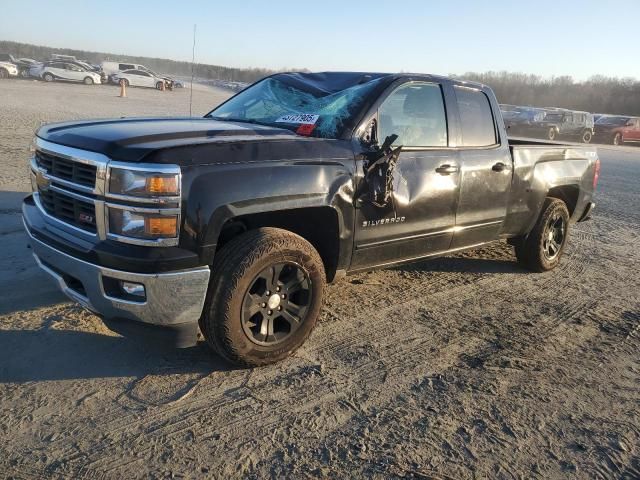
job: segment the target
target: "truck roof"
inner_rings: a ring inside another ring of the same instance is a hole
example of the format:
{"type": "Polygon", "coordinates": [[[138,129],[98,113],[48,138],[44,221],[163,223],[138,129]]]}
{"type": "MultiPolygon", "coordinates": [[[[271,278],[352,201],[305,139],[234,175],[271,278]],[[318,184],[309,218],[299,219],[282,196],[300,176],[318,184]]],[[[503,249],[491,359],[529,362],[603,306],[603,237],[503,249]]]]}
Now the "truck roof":
{"type": "Polygon", "coordinates": [[[311,88],[317,91],[318,94],[330,94],[358,85],[382,78],[386,78],[389,83],[398,79],[407,78],[418,79],[447,81],[457,85],[479,88],[485,88],[485,85],[477,82],[471,82],[438,75],[415,73],[393,73],[371,72],[319,72],[315,73],[305,72],[288,72],[272,75],[279,78],[285,77],[289,82],[294,84],[299,82],[305,84],[307,89],[311,88]]]}

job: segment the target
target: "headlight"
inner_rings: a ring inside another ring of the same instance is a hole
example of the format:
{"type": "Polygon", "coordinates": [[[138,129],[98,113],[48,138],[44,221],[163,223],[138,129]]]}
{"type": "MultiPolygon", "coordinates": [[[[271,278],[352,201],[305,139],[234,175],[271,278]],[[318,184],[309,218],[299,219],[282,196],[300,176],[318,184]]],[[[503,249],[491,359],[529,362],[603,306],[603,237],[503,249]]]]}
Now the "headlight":
{"type": "Polygon", "coordinates": [[[144,211],[141,209],[131,209],[109,206],[108,214],[109,220],[109,234],[142,240],[177,239],[179,224],[179,214],[175,213],[152,211],[144,211]]]}
{"type": "Polygon", "coordinates": [[[159,172],[132,170],[117,168],[111,168],[110,172],[109,191],[111,194],[141,197],[166,197],[171,196],[175,197],[180,195],[180,177],[179,168],[175,167],[171,172],[159,172]]]}

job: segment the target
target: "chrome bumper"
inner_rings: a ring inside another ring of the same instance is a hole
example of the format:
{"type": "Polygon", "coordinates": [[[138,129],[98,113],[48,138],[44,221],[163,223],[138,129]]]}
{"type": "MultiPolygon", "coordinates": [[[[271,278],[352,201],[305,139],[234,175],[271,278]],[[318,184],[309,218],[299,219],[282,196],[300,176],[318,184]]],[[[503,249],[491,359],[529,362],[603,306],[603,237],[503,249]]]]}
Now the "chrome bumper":
{"type": "Polygon", "coordinates": [[[25,228],[28,235],[35,259],[39,266],[55,280],[63,293],[73,300],[107,319],[126,319],[153,325],[168,326],[197,322],[203,310],[210,273],[209,267],[200,267],[192,269],[158,274],[141,274],[109,269],[80,260],[56,249],[33,237],[26,223],[25,228]],[[105,279],[109,279],[114,284],[121,280],[143,284],[145,288],[146,298],[140,301],[120,298],[108,293],[105,288],[105,279]]]}

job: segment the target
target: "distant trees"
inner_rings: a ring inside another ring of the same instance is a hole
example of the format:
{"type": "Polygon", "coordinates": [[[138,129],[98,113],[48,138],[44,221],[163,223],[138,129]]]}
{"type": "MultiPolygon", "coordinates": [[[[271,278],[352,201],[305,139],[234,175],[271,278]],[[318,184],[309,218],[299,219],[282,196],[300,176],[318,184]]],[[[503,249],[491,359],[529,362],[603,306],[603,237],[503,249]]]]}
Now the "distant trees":
{"type": "MultiPolygon", "coordinates": [[[[547,78],[535,75],[507,72],[490,72],[483,73],[468,72],[454,77],[469,80],[479,81],[492,87],[501,103],[542,107],[560,107],[597,113],[608,113],[640,116],[640,81],[632,78],[618,78],[596,75],[584,82],[575,82],[572,77],[566,76],[547,78]]],[[[118,60],[145,65],[153,70],[171,75],[191,76],[191,62],[155,58],[32,45],[8,41],[0,41],[0,52],[13,54],[17,57],[27,57],[39,60],[49,59],[52,53],[72,55],[95,64],[109,60],[118,60]]],[[[196,64],[196,77],[250,83],[276,72],[270,69],[256,68],[244,69],[205,64],[196,64]]]]}
{"type": "Polygon", "coordinates": [[[618,78],[596,75],[583,82],[575,82],[572,77],[566,76],[547,78],[541,76],[507,72],[494,72],[478,73],[470,72],[456,77],[481,82],[492,87],[501,103],[529,106],[544,107],[559,107],[596,113],[608,113],[640,116],[640,81],[632,78],[618,78]]]}

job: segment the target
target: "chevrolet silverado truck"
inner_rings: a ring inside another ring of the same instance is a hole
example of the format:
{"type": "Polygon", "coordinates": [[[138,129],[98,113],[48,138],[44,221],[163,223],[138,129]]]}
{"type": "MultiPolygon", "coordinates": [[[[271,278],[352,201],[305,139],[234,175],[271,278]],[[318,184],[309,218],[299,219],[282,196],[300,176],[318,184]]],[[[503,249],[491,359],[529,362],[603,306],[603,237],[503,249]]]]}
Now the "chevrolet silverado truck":
{"type": "Polygon", "coordinates": [[[352,273],[440,256],[502,240],[513,244],[518,262],[537,273],[553,269],[560,261],[573,222],[589,219],[600,168],[595,147],[508,140],[496,98],[488,86],[426,74],[328,73],[281,73],[264,79],[243,90],[201,118],[137,118],[60,123],[43,126],[37,131],[30,166],[33,194],[23,201],[23,219],[35,260],[67,296],[102,317],[108,327],[125,335],[167,339],[180,348],[196,344],[199,330],[208,344],[224,358],[247,367],[283,360],[303,343],[318,321],[326,285],[352,273]]]}

